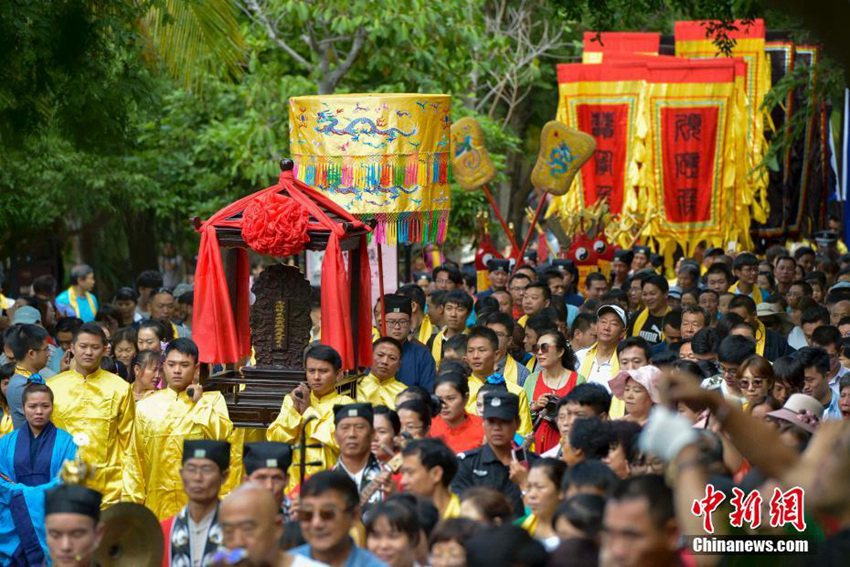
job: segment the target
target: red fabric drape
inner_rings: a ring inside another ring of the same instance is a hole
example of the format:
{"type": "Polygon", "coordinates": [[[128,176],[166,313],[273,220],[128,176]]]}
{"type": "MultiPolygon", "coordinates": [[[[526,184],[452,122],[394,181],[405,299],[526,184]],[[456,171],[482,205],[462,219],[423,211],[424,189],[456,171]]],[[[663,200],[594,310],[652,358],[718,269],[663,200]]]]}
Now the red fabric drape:
{"type": "Polygon", "coordinates": [[[365,234],[361,239],[359,251],[351,253],[360,253],[360,282],[359,311],[356,315],[356,319],[352,319],[351,306],[351,293],[352,287],[350,274],[346,270],[338,235],[331,233],[322,266],[321,298],[322,312],[322,343],[332,346],[340,353],[345,368],[363,367],[371,365],[372,350],[371,339],[371,275],[365,234]],[[358,344],[353,343],[350,322],[358,326],[358,344]]]}
{"type": "Polygon", "coordinates": [[[294,178],[290,170],[280,174],[278,183],[239,200],[220,210],[200,226],[201,240],[195,282],[193,322],[193,336],[199,348],[201,362],[214,363],[235,363],[250,353],[251,345],[249,318],[249,279],[250,269],[246,250],[239,248],[236,259],[236,287],[237,307],[235,317],[231,307],[229,292],[216,231],[217,227],[241,228],[241,218],[228,219],[242,211],[252,201],[269,192],[282,192],[305,206],[316,221],[308,226],[309,230],[331,231],[322,271],[322,286],[323,342],[335,348],[342,356],[345,369],[368,365],[371,361],[371,279],[365,235],[361,237],[360,308],[355,321],[351,316],[349,275],[345,267],[339,240],[346,234],[342,223],[348,223],[355,229],[364,228],[363,223],[323,195],[294,178]],[[353,345],[349,325],[353,322],[359,326],[359,340],[357,345],[353,345]],[[328,217],[323,208],[342,220],[338,221],[328,217]]]}
{"type": "Polygon", "coordinates": [[[357,316],[358,333],[359,343],[355,345],[357,357],[357,366],[363,367],[372,366],[372,335],[371,331],[372,323],[371,273],[367,245],[367,238],[364,234],[360,239],[360,289],[359,312],[357,316]]]}
{"type": "Polygon", "coordinates": [[[194,285],[193,338],[199,347],[200,361],[206,363],[222,362],[227,363],[237,362],[242,353],[237,336],[218,240],[214,225],[208,224],[202,228],[202,232],[194,285]]]}
{"type": "Polygon", "coordinates": [[[350,368],[354,357],[351,336],[347,329],[347,322],[351,322],[350,301],[350,288],[348,275],[345,269],[338,236],[333,231],[329,238],[322,265],[321,292],[321,302],[322,320],[321,339],[323,343],[334,347],[341,355],[344,367],[350,368]]]}

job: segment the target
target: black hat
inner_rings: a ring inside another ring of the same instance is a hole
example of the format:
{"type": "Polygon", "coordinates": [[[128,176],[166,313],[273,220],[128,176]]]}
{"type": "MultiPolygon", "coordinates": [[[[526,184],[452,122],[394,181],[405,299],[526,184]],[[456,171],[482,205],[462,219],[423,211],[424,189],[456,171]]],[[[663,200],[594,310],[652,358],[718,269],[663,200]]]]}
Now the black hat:
{"type": "Polygon", "coordinates": [[[493,418],[511,421],[518,418],[519,414],[519,400],[518,396],[512,393],[504,391],[493,391],[484,393],[484,401],[483,418],[493,418]]]}
{"type": "Polygon", "coordinates": [[[703,258],[706,258],[715,256],[719,256],[724,254],[724,250],[719,247],[708,247],[703,254],[703,258]]]}
{"type": "Polygon", "coordinates": [[[386,314],[395,313],[402,313],[411,316],[412,314],[412,300],[408,297],[396,294],[386,294],[384,297],[384,308],[386,314]]]}
{"type": "Polygon", "coordinates": [[[629,265],[631,264],[634,254],[631,250],[625,250],[621,249],[614,252],[614,260],[617,260],[629,265]]]}
{"type": "Polygon", "coordinates": [[[651,254],[649,257],[650,262],[652,266],[657,267],[661,267],[663,264],[664,260],[664,256],[657,254],[651,254]]]}
{"type": "Polygon", "coordinates": [[[352,417],[359,417],[367,420],[370,424],[372,423],[374,414],[372,405],[369,403],[351,403],[353,404],[337,405],[333,405],[334,419],[334,424],[336,425],[344,419],[352,417]]]}
{"type": "Polygon", "coordinates": [[[45,492],[45,516],[61,513],[79,514],[91,517],[95,522],[99,521],[102,497],[101,493],[80,485],[70,484],[63,484],[45,492]]]}
{"type": "Polygon", "coordinates": [[[836,232],[828,230],[822,230],[824,231],[815,232],[813,236],[818,246],[829,246],[833,245],[837,242],[838,238],[838,234],[836,232]]]}
{"type": "Polygon", "coordinates": [[[560,268],[571,269],[575,267],[575,263],[570,259],[563,258],[560,258],[553,260],[552,265],[555,267],[560,268]]]}
{"type": "Polygon", "coordinates": [[[286,474],[292,462],[292,449],[290,445],[286,443],[276,442],[256,442],[252,443],[246,443],[243,448],[243,464],[246,474],[250,475],[256,470],[264,468],[275,468],[280,469],[286,474]]]}
{"type": "Polygon", "coordinates": [[[210,460],[216,463],[222,471],[229,469],[230,453],[230,445],[227,441],[207,440],[184,440],[182,460],[184,464],[188,459],[195,458],[201,458],[210,460]]]}
{"type": "Polygon", "coordinates": [[[641,245],[637,245],[632,247],[632,250],[634,254],[638,254],[639,253],[644,255],[648,257],[650,257],[651,253],[651,251],[649,247],[641,245]]]}
{"type": "Polygon", "coordinates": [[[499,271],[510,272],[510,260],[504,259],[495,259],[495,258],[487,261],[486,265],[489,272],[499,271]]]}

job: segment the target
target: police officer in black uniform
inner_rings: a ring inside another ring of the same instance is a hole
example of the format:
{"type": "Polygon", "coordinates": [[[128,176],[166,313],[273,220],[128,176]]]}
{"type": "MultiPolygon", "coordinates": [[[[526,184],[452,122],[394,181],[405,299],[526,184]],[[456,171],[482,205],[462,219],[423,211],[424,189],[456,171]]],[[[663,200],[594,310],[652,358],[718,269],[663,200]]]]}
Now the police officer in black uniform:
{"type": "Polygon", "coordinates": [[[484,290],[477,294],[476,299],[480,300],[491,295],[496,291],[504,291],[506,288],[507,280],[510,274],[510,260],[504,259],[491,259],[487,261],[486,265],[488,273],[491,277],[488,289],[484,290]],[[501,285],[494,285],[492,274],[495,273],[501,274],[503,278],[501,285]]]}
{"type": "Polygon", "coordinates": [[[485,438],[485,444],[478,448],[458,455],[459,468],[451,486],[452,491],[461,496],[466,488],[477,486],[486,486],[505,494],[513,506],[514,516],[518,518],[523,515],[524,509],[521,489],[510,478],[510,463],[516,459],[525,466],[537,459],[538,456],[523,449],[517,449],[514,439],[519,423],[519,397],[504,390],[485,393],[483,414],[485,438]]]}

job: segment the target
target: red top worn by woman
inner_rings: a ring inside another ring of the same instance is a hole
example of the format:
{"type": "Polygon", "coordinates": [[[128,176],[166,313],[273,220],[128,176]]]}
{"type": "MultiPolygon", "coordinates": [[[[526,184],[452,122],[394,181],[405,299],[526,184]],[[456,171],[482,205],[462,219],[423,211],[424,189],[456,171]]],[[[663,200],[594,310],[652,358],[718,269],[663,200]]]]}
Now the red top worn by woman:
{"type": "Polygon", "coordinates": [[[466,413],[466,417],[458,427],[451,428],[445,420],[440,416],[435,417],[432,422],[430,434],[431,437],[442,439],[450,449],[456,453],[467,451],[481,446],[484,438],[483,425],[482,419],[477,415],[466,413]]]}

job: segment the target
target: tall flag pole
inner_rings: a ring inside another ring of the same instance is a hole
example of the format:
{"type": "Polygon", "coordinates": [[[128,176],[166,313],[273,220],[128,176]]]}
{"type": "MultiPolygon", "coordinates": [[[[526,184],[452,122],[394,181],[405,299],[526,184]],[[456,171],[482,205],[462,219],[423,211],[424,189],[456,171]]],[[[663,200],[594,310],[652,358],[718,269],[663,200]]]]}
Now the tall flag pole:
{"type": "Polygon", "coordinates": [[[850,188],[850,88],[845,88],[845,92],[842,135],[842,152],[840,190],[844,200],[843,205],[843,238],[845,243],[850,242],[850,195],[848,195],[848,188],[850,188]]]}

